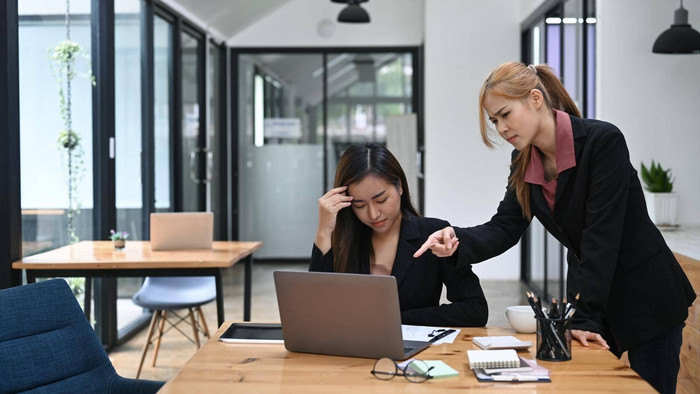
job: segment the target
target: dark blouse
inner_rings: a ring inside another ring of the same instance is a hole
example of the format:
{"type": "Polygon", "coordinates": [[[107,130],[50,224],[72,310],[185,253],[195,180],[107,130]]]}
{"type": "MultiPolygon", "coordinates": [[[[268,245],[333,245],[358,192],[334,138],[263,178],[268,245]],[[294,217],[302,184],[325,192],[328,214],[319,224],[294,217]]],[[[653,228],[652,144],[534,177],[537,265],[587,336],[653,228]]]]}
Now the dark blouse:
{"type": "MultiPolygon", "coordinates": [[[[418,258],[412,256],[432,233],[449,225],[446,221],[432,218],[418,217],[404,215],[402,220],[399,240],[395,259],[391,275],[397,279],[402,320],[403,324],[438,326],[484,326],[488,318],[488,306],[478,279],[468,264],[456,268],[457,254],[449,258],[440,258],[428,251],[418,258]],[[447,299],[452,303],[439,305],[443,284],[447,287],[447,299]]],[[[324,256],[314,243],[309,271],[333,272],[333,252],[331,248],[324,256]]],[[[370,274],[369,251],[360,265],[360,272],[355,273],[370,274]]]]}

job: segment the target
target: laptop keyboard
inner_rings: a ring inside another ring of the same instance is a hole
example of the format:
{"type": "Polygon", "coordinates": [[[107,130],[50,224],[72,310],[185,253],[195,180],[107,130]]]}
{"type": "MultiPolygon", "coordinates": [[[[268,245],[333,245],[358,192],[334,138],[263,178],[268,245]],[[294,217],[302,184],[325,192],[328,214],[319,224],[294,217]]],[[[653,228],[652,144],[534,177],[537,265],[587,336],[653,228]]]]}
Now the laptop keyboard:
{"type": "Polygon", "coordinates": [[[414,347],[404,347],[404,354],[407,354],[415,349],[414,347]]]}

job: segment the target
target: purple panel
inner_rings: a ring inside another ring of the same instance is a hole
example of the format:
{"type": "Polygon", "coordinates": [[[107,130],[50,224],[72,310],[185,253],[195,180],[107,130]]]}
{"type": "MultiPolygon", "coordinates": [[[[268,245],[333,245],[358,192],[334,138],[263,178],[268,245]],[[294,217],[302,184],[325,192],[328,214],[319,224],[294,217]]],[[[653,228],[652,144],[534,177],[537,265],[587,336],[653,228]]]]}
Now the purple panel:
{"type": "Polygon", "coordinates": [[[577,30],[578,24],[568,24],[564,26],[564,68],[562,76],[565,87],[571,96],[576,100],[579,96],[577,89],[577,75],[576,71],[577,67],[577,30]]]}
{"type": "Polygon", "coordinates": [[[560,37],[560,24],[551,24],[546,26],[546,56],[545,60],[557,75],[561,76],[561,71],[560,66],[561,62],[560,37]]]}

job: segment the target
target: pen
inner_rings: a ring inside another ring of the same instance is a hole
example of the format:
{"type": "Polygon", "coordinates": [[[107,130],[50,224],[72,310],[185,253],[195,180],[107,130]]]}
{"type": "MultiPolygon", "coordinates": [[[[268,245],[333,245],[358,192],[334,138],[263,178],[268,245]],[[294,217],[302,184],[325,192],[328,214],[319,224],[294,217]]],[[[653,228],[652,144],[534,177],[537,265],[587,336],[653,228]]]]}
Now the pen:
{"type": "Polygon", "coordinates": [[[553,319],[557,319],[560,317],[559,312],[559,310],[556,298],[553,297],[552,300],[552,304],[549,317],[553,319]]]}
{"type": "Polygon", "coordinates": [[[448,329],[430,339],[429,342],[429,343],[433,343],[447,336],[456,331],[457,330],[452,329],[448,329]]]}

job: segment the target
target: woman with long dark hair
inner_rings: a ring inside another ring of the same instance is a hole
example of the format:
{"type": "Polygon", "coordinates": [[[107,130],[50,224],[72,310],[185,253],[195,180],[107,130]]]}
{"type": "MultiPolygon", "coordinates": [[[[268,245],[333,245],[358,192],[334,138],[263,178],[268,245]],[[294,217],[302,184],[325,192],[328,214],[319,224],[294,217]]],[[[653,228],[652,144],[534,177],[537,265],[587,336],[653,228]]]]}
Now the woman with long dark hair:
{"type": "Polygon", "coordinates": [[[412,253],[435,231],[449,225],[446,221],[420,216],[412,203],[404,171],[394,156],[382,144],[366,143],[349,146],[339,160],[333,189],[319,199],[319,225],[312,253],[310,271],[394,275],[397,281],[403,324],[454,326],[485,326],[488,316],[488,307],[477,277],[468,264],[455,269],[456,259],[443,259],[430,254],[414,260],[412,253]],[[439,305],[443,284],[447,287],[447,299],[452,303],[439,305]]]}

